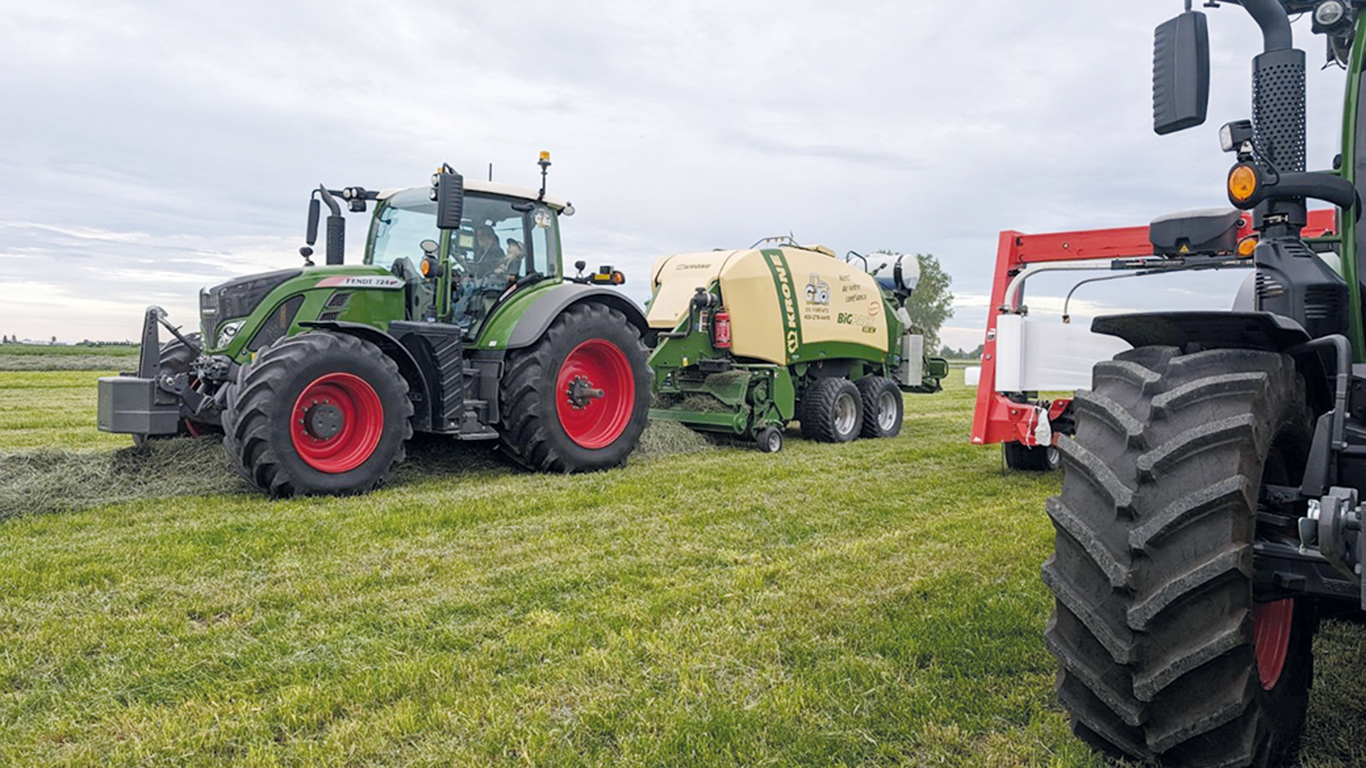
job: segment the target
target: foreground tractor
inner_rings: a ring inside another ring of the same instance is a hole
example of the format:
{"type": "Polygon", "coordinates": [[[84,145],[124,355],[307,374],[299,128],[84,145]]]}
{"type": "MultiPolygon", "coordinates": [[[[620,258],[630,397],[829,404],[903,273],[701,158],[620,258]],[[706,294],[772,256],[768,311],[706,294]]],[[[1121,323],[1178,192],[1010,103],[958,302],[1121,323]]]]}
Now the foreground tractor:
{"type": "Polygon", "coordinates": [[[853,253],[840,262],[829,249],[791,244],[783,247],[705,252],[663,257],[655,262],[648,322],[659,340],[649,360],[655,374],[653,419],[680,422],[694,429],[755,440],[760,450],[774,453],[782,448],[784,426],[799,419],[804,437],[825,442],[846,442],[861,437],[893,437],[900,432],[904,414],[903,392],[935,393],[948,370],[947,361],[923,355],[923,336],[912,333],[905,304],[920,277],[917,257],[880,253],[866,257],[853,253]]]}
{"type": "Polygon", "coordinates": [[[542,154],[540,192],[489,182],[467,181],[445,166],[427,187],[374,192],[358,187],[313,192],[303,267],[244,277],[202,291],[199,334],[182,334],[157,307],[147,310],[138,372],[99,381],[99,429],[132,434],[136,440],[220,431],[233,464],[253,485],[272,495],[361,493],[374,488],[405,455],[405,444],[415,430],[468,441],[494,441],[519,465],[545,472],[579,472],[622,466],[646,425],[652,376],[642,338],[649,328],[639,308],[613,288],[623,277],[610,269],[585,277],[564,277],[558,223],[573,207],[544,194],[548,155],[542,154]],[[343,265],[345,221],[341,206],[362,213],[374,204],[362,265],[343,265]],[[311,262],[322,205],[327,205],[325,266],[311,262]],[[175,338],[159,344],[159,325],[175,338]]]}
{"type": "MultiPolygon", "coordinates": [[[[1316,621],[1325,614],[1366,609],[1362,491],[1366,488],[1366,350],[1363,322],[1366,232],[1360,221],[1366,122],[1359,115],[1366,31],[1363,0],[1240,0],[1262,31],[1265,51],[1254,59],[1252,120],[1227,124],[1220,133],[1223,150],[1237,154],[1226,188],[1233,207],[1251,212],[1251,230],[1236,248],[1256,269],[1245,310],[1117,315],[1095,319],[1091,329],[1132,346],[1093,368],[1091,389],[1075,393],[1076,435],[1057,441],[1065,469],[1062,492],[1046,505],[1056,530],[1056,550],[1042,571],[1057,604],[1044,638],[1060,665],[1057,690],[1078,735],[1099,750],[1171,766],[1271,766],[1289,757],[1305,719],[1316,621]],[[1289,15],[1308,13],[1315,32],[1327,36],[1330,62],[1347,67],[1347,92],[1342,154],[1333,171],[1305,172],[1305,53],[1294,48],[1289,15]],[[1340,222],[1316,243],[1305,242],[1308,198],[1335,205],[1340,222]]],[[[1159,28],[1156,36],[1154,114],[1159,135],[1198,125],[1205,119],[1209,82],[1209,50],[1206,16],[1188,11],[1159,28]]],[[[1191,232],[1202,232],[1195,215],[1186,217],[1191,232]]]]}

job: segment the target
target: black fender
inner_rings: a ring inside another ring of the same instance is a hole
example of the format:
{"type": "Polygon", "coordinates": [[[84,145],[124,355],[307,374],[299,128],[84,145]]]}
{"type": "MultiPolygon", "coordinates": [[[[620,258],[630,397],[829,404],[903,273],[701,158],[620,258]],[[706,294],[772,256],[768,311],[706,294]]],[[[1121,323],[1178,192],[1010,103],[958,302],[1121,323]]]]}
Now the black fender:
{"type": "Polygon", "coordinates": [[[393,336],[375,327],[360,323],[337,321],[306,321],[298,323],[301,327],[351,335],[374,344],[397,364],[410,389],[410,398],[418,403],[414,410],[414,428],[420,430],[430,430],[430,407],[426,405],[429,401],[430,388],[422,369],[410,350],[393,336]]]}
{"type": "Polygon", "coordinates": [[[1164,345],[1185,348],[1195,344],[1206,348],[1236,348],[1283,352],[1309,341],[1310,335],[1299,323],[1287,317],[1267,312],[1185,311],[1119,314],[1100,317],[1093,320],[1091,330],[1095,333],[1118,337],[1136,347],[1143,346],[1164,345]]]}
{"type": "Polygon", "coordinates": [[[623,313],[631,324],[637,328],[646,344],[650,346],[650,329],[644,314],[638,306],[615,289],[576,283],[564,283],[543,294],[519,319],[505,347],[510,350],[527,347],[538,341],[557,317],[572,305],[582,302],[592,302],[604,304],[623,313]]]}

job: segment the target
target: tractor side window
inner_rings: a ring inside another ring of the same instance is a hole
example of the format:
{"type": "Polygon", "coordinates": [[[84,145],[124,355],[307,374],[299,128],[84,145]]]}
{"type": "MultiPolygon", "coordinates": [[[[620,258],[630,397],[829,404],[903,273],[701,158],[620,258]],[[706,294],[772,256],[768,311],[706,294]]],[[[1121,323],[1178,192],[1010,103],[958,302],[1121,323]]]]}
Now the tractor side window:
{"type": "Polygon", "coordinates": [[[547,277],[555,276],[558,264],[558,254],[556,249],[555,216],[547,206],[538,205],[529,215],[529,224],[532,264],[533,270],[547,277]]]}

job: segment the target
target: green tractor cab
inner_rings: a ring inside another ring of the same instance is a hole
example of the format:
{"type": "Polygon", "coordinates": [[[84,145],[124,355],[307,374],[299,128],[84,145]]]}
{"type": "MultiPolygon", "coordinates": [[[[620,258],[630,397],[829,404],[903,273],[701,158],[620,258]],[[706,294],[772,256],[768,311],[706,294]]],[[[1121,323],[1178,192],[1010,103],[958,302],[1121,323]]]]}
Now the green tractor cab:
{"type": "Polygon", "coordinates": [[[99,428],[133,435],[136,441],[220,431],[235,467],[255,486],[273,495],[364,492],[376,486],[405,455],[405,444],[415,430],[464,440],[495,441],[510,458],[526,468],[551,472],[590,471],[623,465],[645,427],[652,376],[643,341],[649,327],[639,308],[612,287],[622,281],[563,276],[559,218],[573,213],[573,206],[545,195],[544,178],[550,159],[543,153],[540,191],[470,180],[443,166],[427,187],[372,192],[359,187],[314,190],[302,267],[242,277],[202,291],[199,334],[184,334],[155,306],[146,313],[138,372],[99,381],[99,428]],[[373,206],[362,265],[343,265],[345,222],[342,205],[359,214],[373,206]],[[325,265],[314,265],[312,259],[322,205],[328,206],[325,265]],[[174,338],[162,346],[157,328],[164,327],[174,338]]]}
{"type": "Polygon", "coordinates": [[[902,392],[935,393],[948,372],[947,360],[924,356],[922,336],[912,332],[904,305],[919,278],[917,257],[878,253],[867,257],[852,252],[842,261],[824,246],[804,247],[790,242],[782,247],[681,254],[658,259],[652,271],[653,293],[647,318],[659,341],[649,359],[655,375],[653,419],[680,422],[694,429],[752,439],[765,453],[781,450],[785,425],[799,419],[804,437],[826,442],[844,442],[861,437],[889,437],[900,433],[904,414],[902,392]]]}

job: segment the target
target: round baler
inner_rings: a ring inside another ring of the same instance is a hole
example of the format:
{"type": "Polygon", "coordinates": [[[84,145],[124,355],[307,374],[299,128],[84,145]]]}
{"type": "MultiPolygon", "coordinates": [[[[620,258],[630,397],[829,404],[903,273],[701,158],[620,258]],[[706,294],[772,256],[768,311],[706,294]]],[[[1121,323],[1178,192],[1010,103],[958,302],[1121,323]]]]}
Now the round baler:
{"type": "Polygon", "coordinates": [[[923,337],[911,332],[905,305],[919,275],[917,257],[878,253],[868,257],[852,253],[843,261],[825,247],[788,246],[682,254],[658,258],[652,271],[653,294],[646,319],[658,339],[649,362],[655,373],[653,419],[675,421],[695,429],[753,439],[764,452],[781,449],[783,428],[793,419],[800,421],[804,436],[826,442],[845,442],[860,437],[889,437],[900,433],[903,415],[902,392],[936,392],[947,371],[947,361],[923,355],[923,337]]]}

